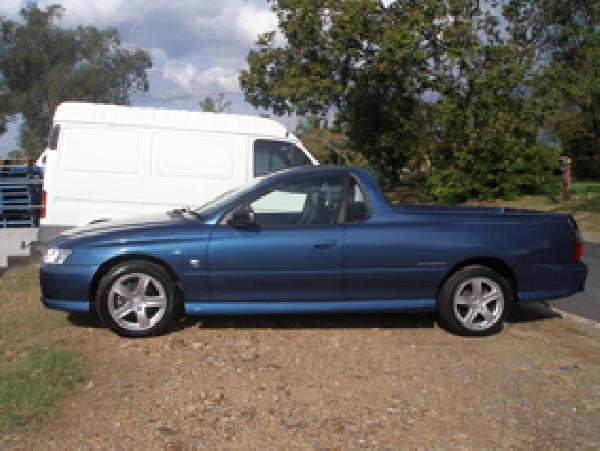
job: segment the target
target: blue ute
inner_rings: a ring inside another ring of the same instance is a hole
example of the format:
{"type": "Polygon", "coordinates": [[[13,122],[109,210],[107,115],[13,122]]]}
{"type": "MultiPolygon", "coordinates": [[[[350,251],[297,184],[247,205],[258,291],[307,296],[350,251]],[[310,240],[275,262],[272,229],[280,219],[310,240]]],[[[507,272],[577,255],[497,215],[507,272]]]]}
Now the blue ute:
{"type": "Polygon", "coordinates": [[[100,223],[69,230],[49,244],[40,271],[42,301],[45,307],[67,311],[96,312],[106,325],[122,336],[141,337],[163,332],[177,315],[284,314],[315,312],[413,311],[418,310],[436,311],[442,324],[451,331],[463,335],[488,335],[500,330],[512,304],[566,296],[583,291],[588,268],[581,261],[581,242],[575,220],[569,215],[500,208],[391,205],[368,172],[350,167],[308,167],[284,170],[227,193],[200,207],[175,210],[156,216],[100,223]]]}

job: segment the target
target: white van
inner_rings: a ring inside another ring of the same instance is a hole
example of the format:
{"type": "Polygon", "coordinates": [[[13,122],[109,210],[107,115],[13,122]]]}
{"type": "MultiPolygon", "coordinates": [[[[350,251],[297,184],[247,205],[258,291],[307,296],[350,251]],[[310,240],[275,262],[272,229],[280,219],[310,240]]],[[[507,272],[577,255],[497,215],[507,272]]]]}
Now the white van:
{"type": "Polygon", "coordinates": [[[188,205],[200,205],[226,191],[241,185],[253,178],[288,167],[318,164],[317,160],[305,149],[301,142],[282,125],[274,120],[250,116],[67,102],[57,108],[45,156],[42,210],[38,240],[43,243],[68,228],[100,221],[159,212],[188,205]]]}

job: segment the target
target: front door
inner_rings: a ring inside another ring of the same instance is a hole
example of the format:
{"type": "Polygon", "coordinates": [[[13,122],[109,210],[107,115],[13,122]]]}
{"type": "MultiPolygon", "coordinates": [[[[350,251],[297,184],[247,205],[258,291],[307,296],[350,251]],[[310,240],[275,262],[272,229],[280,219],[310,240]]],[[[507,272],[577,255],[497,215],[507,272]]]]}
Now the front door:
{"type": "Polygon", "coordinates": [[[235,227],[228,224],[228,215],[215,228],[209,244],[209,278],[211,290],[211,299],[216,301],[313,301],[341,299],[343,290],[342,265],[343,226],[339,223],[345,175],[332,173],[297,177],[273,185],[264,192],[236,208],[250,208],[254,213],[255,225],[250,227],[235,227]]]}

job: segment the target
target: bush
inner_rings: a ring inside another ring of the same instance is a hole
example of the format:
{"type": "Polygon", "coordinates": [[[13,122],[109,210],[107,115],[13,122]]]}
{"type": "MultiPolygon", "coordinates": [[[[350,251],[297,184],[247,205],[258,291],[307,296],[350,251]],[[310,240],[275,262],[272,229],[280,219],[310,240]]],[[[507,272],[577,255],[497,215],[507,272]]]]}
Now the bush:
{"type": "Polygon", "coordinates": [[[465,149],[455,152],[454,163],[447,168],[431,172],[427,179],[427,186],[432,196],[443,202],[463,202],[469,199],[487,200],[500,198],[510,200],[522,194],[538,194],[555,195],[560,191],[560,182],[553,172],[558,166],[559,149],[537,143],[530,147],[519,148],[508,140],[503,143],[499,142],[495,151],[487,151],[481,148],[465,149]]]}

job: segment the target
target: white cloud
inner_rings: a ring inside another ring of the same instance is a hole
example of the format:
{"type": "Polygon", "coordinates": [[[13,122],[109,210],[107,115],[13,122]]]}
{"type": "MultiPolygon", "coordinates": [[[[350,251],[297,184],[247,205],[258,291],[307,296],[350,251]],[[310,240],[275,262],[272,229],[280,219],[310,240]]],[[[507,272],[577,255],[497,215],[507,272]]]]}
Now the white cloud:
{"type": "MultiPolygon", "coordinates": [[[[65,18],[67,22],[77,25],[82,24],[97,23],[102,24],[106,23],[109,19],[114,17],[119,11],[123,10],[124,4],[124,0],[104,0],[100,1],[78,0],[63,0],[59,3],[65,8],[66,13],[65,18]]],[[[46,6],[45,3],[51,4],[55,1],[41,1],[40,6],[46,6]]]]}
{"type": "Polygon", "coordinates": [[[201,73],[197,79],[200,85],[207,86],[217,85],[226,93],[233,93],[239,91],[238,71],[236,70],[224,68],[220,66],[216,66],[205,70],[201,73]]]}
{"type": "Polygon", "coordinates": [[[211,67],[201,71],[191,64],[188,64],[181,68],[165,66],[163,70],[164,79],[171,81],[180,87],[185,92],[191,94],[197,94],[208,91],[229,93],[230,94],[239,92],[238,71],[219,66],[211,67]]]}
{"type": "Polygon", "coordinates": [[[180,69],[169,67],[165,67],[163,70],[163,74],[164,78],[173,82],[180,86],[184,90],[189,92],[192,88],[192,84],[194,83],[198,76],[196,68],[193,65],[189,64],[184,67],[180,69]]]}
{"type": "Polygon", "coordinates": [[[19,17],[19,12],[22,6],[21,2],[17,0],[0,0],[0,16],[14,20],[19,17]]]}
{"type": "Polygon", "coordinates": [[[255,41],[258,35],[270,31],[277,30],[278,26],[278,21],[276,15],[270,10],[259,9],[250,4],[245,4],[239,11],[236,23],[237,27],[245,36],[248,41],[253,42],[255,41]]]}

